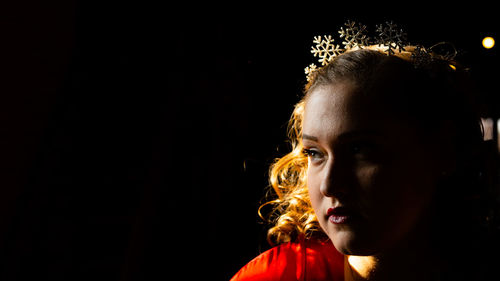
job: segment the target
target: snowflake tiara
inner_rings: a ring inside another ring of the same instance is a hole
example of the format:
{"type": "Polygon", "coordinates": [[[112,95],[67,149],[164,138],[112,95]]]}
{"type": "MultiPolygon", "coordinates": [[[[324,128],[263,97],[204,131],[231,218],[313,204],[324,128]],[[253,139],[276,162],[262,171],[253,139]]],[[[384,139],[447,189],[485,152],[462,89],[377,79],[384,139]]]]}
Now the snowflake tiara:
{"type": "MultiPolygon", "coordinates": [[[[449,49],[451,46],[451,52],[447,52],[443,55],[437,56],[441,59],[449,61],[453,60],[457,52],[452,44],[445,42],[439,43],[429,48],[425,48],[420,45],[411,46],[407,41],[407,35],[404,31],[391,21],[384,24],[376,25],[376,36],[372,38],[368,36],[367,26],[352,21],[348,21],[338,30],[339,36],[342,40],[341,44],[336,44],[333,35],[315,36],[313,42],[314,44],[311,49],[313,56],[318,58],[318,62],[323,66],[327,65],[330,62],[336,57],[350,50],[362,49],[370,46],[377,45],[388,55],[396,55],[396,52],[401,53],[407,51],[407,48],[411,48],[411,59],[416,67],[421,67],[427,65],[435,58],[434,51],[437,47],[443,47],[445,44],[449,49]]],[[[313,63],[304,69],[307,76],[307,81],[311,81],[314,73],[320,68],[313,63]]]]}

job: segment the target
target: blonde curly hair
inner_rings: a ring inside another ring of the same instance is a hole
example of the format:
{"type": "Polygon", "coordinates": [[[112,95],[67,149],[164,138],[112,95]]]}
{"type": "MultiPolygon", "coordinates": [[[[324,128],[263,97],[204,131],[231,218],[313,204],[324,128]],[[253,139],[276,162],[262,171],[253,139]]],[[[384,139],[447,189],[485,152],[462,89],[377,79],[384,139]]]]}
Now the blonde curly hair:
{"type": "MultiPolygon", "coordinates": [[[[288,124],[288,136],[291,146],[291,152],[274,161],[269,170],[269,183],[277,198],[263,204],[259,209],[259,215],[273,225],[268,231],[267,239],[270,244],[274,245],[296,240],[300,236],[307,238],[327,238],[320,226],[310,201],[307,184],[308,157],[303,153],[302,134],[302,124],[307,97],[316,87],[344,79],[353,79],[361,84],[368,83],[372,74],[389,65],[406,64],[409,71],[420,71],[435,80],[448,81],[448,76],[459,73],[456,62],[436,56],[433,57],[433,63],[426,70],[411,70],[415,67],[409,63],[416,48],[411,46],[405,47],[406,51],[391,56],[387,56],[384,49],[377,46],[372,46],[347,52],[335,58],[328,64],[315,72],[305,87],[305,96],[296,104],[288,124]],[[268,206],[273,206],[267,217],[262,214],[262,210],[268,206]],[[447,76],[445,80],[442,75],[447,76]]],[[[428,117],[419,116],[423,120],[433,122],[440,119],[443,112],[443,104],[446,104],[450,91],[456,91],[455,87],[447,85],[439,89],[440,93],[438,97],[432,96],[434,103],[426,103],[428,117]]],[[[468,118],[470,126],[464,124],[463,119],[460,123],[464,135],[473,137],[475,143],[481,136],[474,118],[468,118]]],[[[467,103],[456,96],[452,98],[459,104],[467,103]]],[[[415,107],[421,111],[419,102],[415,107]]],[[[460,107],[447,107],[453,110],[460,107]]],[[[444,114],[453,114],[447,110],[444,114]]],[[[456,116],[464,116],[463,112],[456,116]]]]}
{"type": "Polygon", "coordinates": [[[271,216],[270,222],[275,225],[268,232],[268,242],[273,245],[287,242],[295,240],[300,235],[304,235],[307,237],[322,233],[320,226],[310,202],[307,186],[307,179],[308,157],[303,153],[302,134],[302,123],[305,104],[304,98],[296,105],[288,125],[288,136],[292,147],[291,152],[278,159],[271,165],[269,173],[269,182],[278,197],[279,198],[266,203],[258,210],[262,218],[261,209],[265,206],[270,205],[274,206],[271,216]]]}

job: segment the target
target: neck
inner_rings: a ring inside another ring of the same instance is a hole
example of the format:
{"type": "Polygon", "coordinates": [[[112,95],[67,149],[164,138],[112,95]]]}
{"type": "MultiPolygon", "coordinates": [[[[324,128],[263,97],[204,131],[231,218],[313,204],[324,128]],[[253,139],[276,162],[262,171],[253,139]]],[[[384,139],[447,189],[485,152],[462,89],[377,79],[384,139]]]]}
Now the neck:
{"type": "Polygon", "coordinates": [[[350,255],[346,256],[345,269],[345,281],[378,281],[382,280],[387,281],[404,280],[408,281],[419,280],[419,281],[432,280],[436,274],[436,261],[432,259],[432,250],[428,239],[421,239],[428,236],[419,233],[412,238],[406,239],[397,246],[390,250],[383,253],[370,256],[360,256],[350,255]]]}
{"type": "Polygon", "coordinates": [[[346,281],[363,280],[371,280],[375,274],[378,269],[379,260],[374,256],[359,256],[347,255],[346,258],[345,266],[344,270],[346,278],[345,279],[346,281]]]}
{"type": "Polygon", "coordinates": [[[394,281],[399,280],[413,281],[420,280],[418,281],[432,280],[435,275],[435,272],[431,263],[425,260],[425,257],[422,257],[424,260],[420,260],[407,256],[398,258],[394,257],[364,256],[347,256],[345,267],[345,280],[354,281],[394,281]]]}

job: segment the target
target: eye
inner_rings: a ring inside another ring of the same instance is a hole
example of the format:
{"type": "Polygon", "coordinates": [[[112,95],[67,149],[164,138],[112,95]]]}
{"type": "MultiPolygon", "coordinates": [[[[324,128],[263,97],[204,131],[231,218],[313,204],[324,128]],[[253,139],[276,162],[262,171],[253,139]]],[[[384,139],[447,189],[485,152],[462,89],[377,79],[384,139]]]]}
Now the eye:
{"type": "Polygon", "coordinates": [[[352,142],[348,147],[350,154],[356,158],[361,159],[365,159],[374,157],[374,154],[376,150],[376,148],[374,144],[369,142],[352,142]]]}
{"type": "Polygon", "coordinates": [[[323,153],[316,149],[310,149],[304,148],[306,149],[303,149],[302,153],[309,158],[311,162],[317,162],[322,160],[324,156],[323,153]]]}

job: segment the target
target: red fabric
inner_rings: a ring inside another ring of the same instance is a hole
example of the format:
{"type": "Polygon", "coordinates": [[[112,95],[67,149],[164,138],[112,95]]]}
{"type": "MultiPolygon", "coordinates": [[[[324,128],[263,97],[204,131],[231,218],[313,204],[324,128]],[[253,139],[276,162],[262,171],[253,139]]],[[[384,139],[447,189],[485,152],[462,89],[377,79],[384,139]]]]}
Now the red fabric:
{"type": "Polygon", "coordinates": [[[287,281],[320,281],[344,281],[344,256],[338,252],[330,241],[322,242],[314,240],[303,240],[298,243],[286,243],[273,248],[261,254],[244,266],[230,281],[276,281],[280,280],[287,281]]]}

